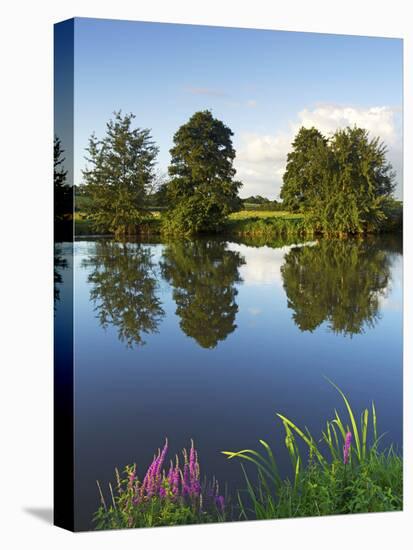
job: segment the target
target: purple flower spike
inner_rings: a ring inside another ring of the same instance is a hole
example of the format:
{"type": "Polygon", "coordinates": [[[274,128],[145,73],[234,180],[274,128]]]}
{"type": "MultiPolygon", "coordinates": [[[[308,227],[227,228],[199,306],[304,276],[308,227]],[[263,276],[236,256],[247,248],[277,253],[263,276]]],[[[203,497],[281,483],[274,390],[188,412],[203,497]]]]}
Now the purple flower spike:
{"type": "MultiPolygon", "coordinates": [[[[159,449],[153,457],[141,482],[137,475],[136,465],[126,467],[126,478],[121,480],[117,472],[120,493],[125,483],[127,489],[126,498],[119,499],[119,507],[128,517],[128,526],[133,527],[133,518],[130,507],[134,506],[137,513],[144,511],[155,502],[160,502],[161,507],[189,505],[196,514],[214,513],[219,518],[224,518],[225,507],[226,503],[223,496],[221,496],[217,480],[213,478],[209,483],[205,478],[205,484],[201,482],[200,468],[197,451],[192,440],[190,448],[182,450],[183,460],[181,464],[177,454],[175,460],[167,462],[166,458],[168,451],[168,440],[166,439],[163,448],[159,449]]],[[[347,434],[346,440],[345,461],[348,461],[351,441],[351,434],[347,434]]]]}
{"type": "Polygon", "coordinates": [[[179,482],[181,477],[180,472],[180,470],[178,465],[178,463],[173,471],[171,482],[171,489],[172,493],[174,496],[178,495],[179,491],[179,482]]]}
{"type": "Polygon", "coordinates": [[[345,442],[343,449],[343,460],[344,464],[347,464],[349,460],[349,455],[351,446],[352,436],[351,432],[350,431],[346,433],[345,442]]]}
{"type": "Polygon", "coordinates": [[[195,496],[199,496],[201,491],[201,486],[199,480],[200,472],[197,453],[192,440],[189,458],[189,476],[190,494],[195,496]]]}
{"type": "Polygon", "coordinates": [[[189,465],[190,464],[186,463],[184,465],[184,469],[182,477],[182,496],[189,495],[191,491],[190,472],[189,465]]]}
{"type": "Polygon", "coordinates": [[[159,475],[165,459],[168,449],[168,441],[166,438],[164,447],[162,450],[157,461],[155,473],[155,475],[159,475]]]}

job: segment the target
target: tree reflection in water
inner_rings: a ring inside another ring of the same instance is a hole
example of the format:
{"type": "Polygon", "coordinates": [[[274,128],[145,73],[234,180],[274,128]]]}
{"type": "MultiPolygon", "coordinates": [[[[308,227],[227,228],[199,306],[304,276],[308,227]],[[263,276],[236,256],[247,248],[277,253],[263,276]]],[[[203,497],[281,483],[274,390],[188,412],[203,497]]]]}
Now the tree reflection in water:
{"type": "Polygon", "coordinates": [[[110,325],[117,327],[119,340],[125,343],[129,347],[145,344],[142,335],[157,332],[158,325],[164,314],[160,299],[157,295],[158,286],[152,254],[149,248],[137,243],[120,243],[112,241],[97,241],[96,245],[95,254],[83,263],[86,267],[92,267],[92,271],[88,278],[88,282],[92,285],[90,296],[95,305],[95,310],[101,326],[106,329],[110,325]]]}
{"type": "Polygon", "coordinates": [[[67,259],[63,257],[62,245],[59,243],[55,243],[54,248],[54,309],[56,312],[57,303],[60,299],[60,286],[63,284],[62,271],[68,267],[67,259]]]}
{"type": "Polygon", "coordinates": [[[227,249],[227,244],[221,241],[207,240],[183,241],[170,242],[165,248],[161,264],[162,275],[173,288],[173,297],[177,306],[176,312],[180,319],[180,327],[186,335],[196,340],[198,344],[204,348],[215,348],[219,342],[225,339],[236,327],[235,320],[238,309],[235,299],[238,292],[234,284],[241,282],[239,267],[245,262],[240,254],[227,249]]]}
{"type": "Polygon", "coordinates": [[[295,247],[286,254],[281,271],[284,289],[287,295],[288,307],[292,309],[294,321],[301,331],[313,331],[325,321],[331,331],[351,336],[362,333],[366,327],[373,327],[380,318],[380,299],[385,296],[390,283],[391,253],[376,240],[349,240],[322,240],[315,246],[295,247]]]}

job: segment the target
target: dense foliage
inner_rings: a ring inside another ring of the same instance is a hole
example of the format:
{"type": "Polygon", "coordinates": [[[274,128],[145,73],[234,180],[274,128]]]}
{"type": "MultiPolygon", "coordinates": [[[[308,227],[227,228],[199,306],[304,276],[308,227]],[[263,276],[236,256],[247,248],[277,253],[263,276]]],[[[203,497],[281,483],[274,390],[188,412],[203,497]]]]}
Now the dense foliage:
{"type": "Polygon", "coordinates": [[[83,171],[84,179],[90,200],[86,205],[88,214],[97,230],[105,232],[112,232],[119,236],[137,233],[143,217],[148,215],[145,209],[146,198],[150,190],[155,176],[154,169],[158,148],[154,145],[149,129],[132,128],[133,114],[122,116],[121,112],[116,112],[113,119],[106,124],[106,135],[100,140],[93,134],[89,140],[88,155],[87,159],[89,167],[83,171]]]}
{"type": "Polygon", "coordinates": [[[165,220],[166,231],[186,234],[219,230],[228,214],[240,208],[241,202],[237,194],[241,184],[233,179],[235,175],[233,164],[235,153],[231,139],[233,132],[221,121],[213,117],[210,111],[202,111],[194,114],[187,123],[181,126],[174,136],[174,144],[171,150],[171,163],[169,169],[170,180],[167,188],[168,202],[170,207],[165,220]]]}
{"type": "Polygon", "coordinates": [[[309,129],[302,127],[297,134],[292,144],[292,151],[288,153],[286,169],[283,178],[284,183],[280,192],[280,196],[283,201],[283,206],[288,210],[294,212],[307,210],[311,205],[313,197],[323,177],[323,173],[326,167],[321,163],[321,158],[327,146],[327,139],[315,128],[309,129]]]}
{"type": "Polygon", "coordinates": [[[294,149],[288,154],[281,195],[285,208],[306,213],[309,221],[317,231],[325,233],[357,233],[376,230],[387,217],[387,212],[391,206],[395,175],[390,164],[386,158],[387,150],[385,145],[377,138],[370,139],[367,130],[355,127],[348,127],[342,130],[337,130],[330,139],[325,138],[316,128],[300,129],[292,145],[294,149]]]}
{"type": "MultiPolygon", "coordinates": [[[[195,113],[174,135],[168,176],[155,173],[155,162],[158,150],[148,129],[132,129],[133,114],[124,116],[118,111],[107,125],[106,135],[100,141],[92,134],[88,149],[88,167],[84,171],[84,185],[76,188],[76,231],[80,234],[112,233],[121,238],[139,233],[157,233],[185,235],[226,230],[247,234],[284,234],[310,235],[314,234],[335,235],[399,231],[402,225],[402,204],[393,198],[395,174],[387,157],[387,148],[379,138],[370,138],[366,130],[355,126],[337,130],[329,139],[315,128],[301,128],[295,137],[289,154],[280,194],[281,202],[258,195],[240,199],[238,193],[242,184],[235,180],[233,131],[208,110],[195,113]],[[242,209],[246,212],[269,214],[279,212],[284,217],[286,213],[301,214],[303,219],[299,222],[294,219],[281,221],[254,219],[234,224],[229,215],[242,209]]],[[[55,183],[57,203],[63,204],[69,191],[62,183],[66,177],[59,140],[55,144],[55,183]]]]}

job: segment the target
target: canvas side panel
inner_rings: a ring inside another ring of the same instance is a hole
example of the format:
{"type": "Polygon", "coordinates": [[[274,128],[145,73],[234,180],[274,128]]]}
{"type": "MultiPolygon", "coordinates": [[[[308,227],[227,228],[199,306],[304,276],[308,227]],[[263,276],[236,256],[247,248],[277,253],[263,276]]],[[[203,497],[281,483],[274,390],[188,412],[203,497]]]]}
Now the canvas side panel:
{"type": "Polygon", "coordinates": [[[73,177],[73,153],[74,51],[74,20],[69,20],[54,25],[54,313],[55,317],[54,328],[54,525],[74,531],[74,464],[73,355],[73,215],[74,208],[73,177]]]}

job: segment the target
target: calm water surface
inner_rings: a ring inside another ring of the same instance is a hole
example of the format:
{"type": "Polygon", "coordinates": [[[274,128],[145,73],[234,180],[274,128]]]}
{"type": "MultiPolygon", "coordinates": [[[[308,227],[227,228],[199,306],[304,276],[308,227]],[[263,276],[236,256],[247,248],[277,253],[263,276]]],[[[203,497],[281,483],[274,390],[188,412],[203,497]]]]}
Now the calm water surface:
{"type": "MultiPolygon", "coordinates": [[[[283,431],[274,414],[279,411],[318,434],[336,407],[342,409],[338,395],[323,377],[328,376],[348,394],[353,406],[359,411],[374,399],[378,412],[380,432],[388,432],[387,442],[402,445],[402,267],[401,242],[396,238],[382,238],[365,241],[324,241],[288,246],[261,246],[217,240],[182,240],[163,243],[145,242],[121,244],[108,240],[81,240],[74,244],[75,440],[77,528],[90,529],[90,520],[99,503],[95,479],[105,484],[113,479],[114,468],[136,462],[142,475],[156,450],[168,436],[173,453],[195,440],[204,474],[214,474],[231,489],[243,486],[239,463],[228,462],[219,451],[256,448],[261,437],[280,449],[283,431]]],[[[57,272],[56,323],[64,323],[72,289],[64,280],[71,264],[63,244],[56,247],[61,262],[57,272]]],[[[286,468],[287,457],[280,455],[281,464],[286,468]]]]}

